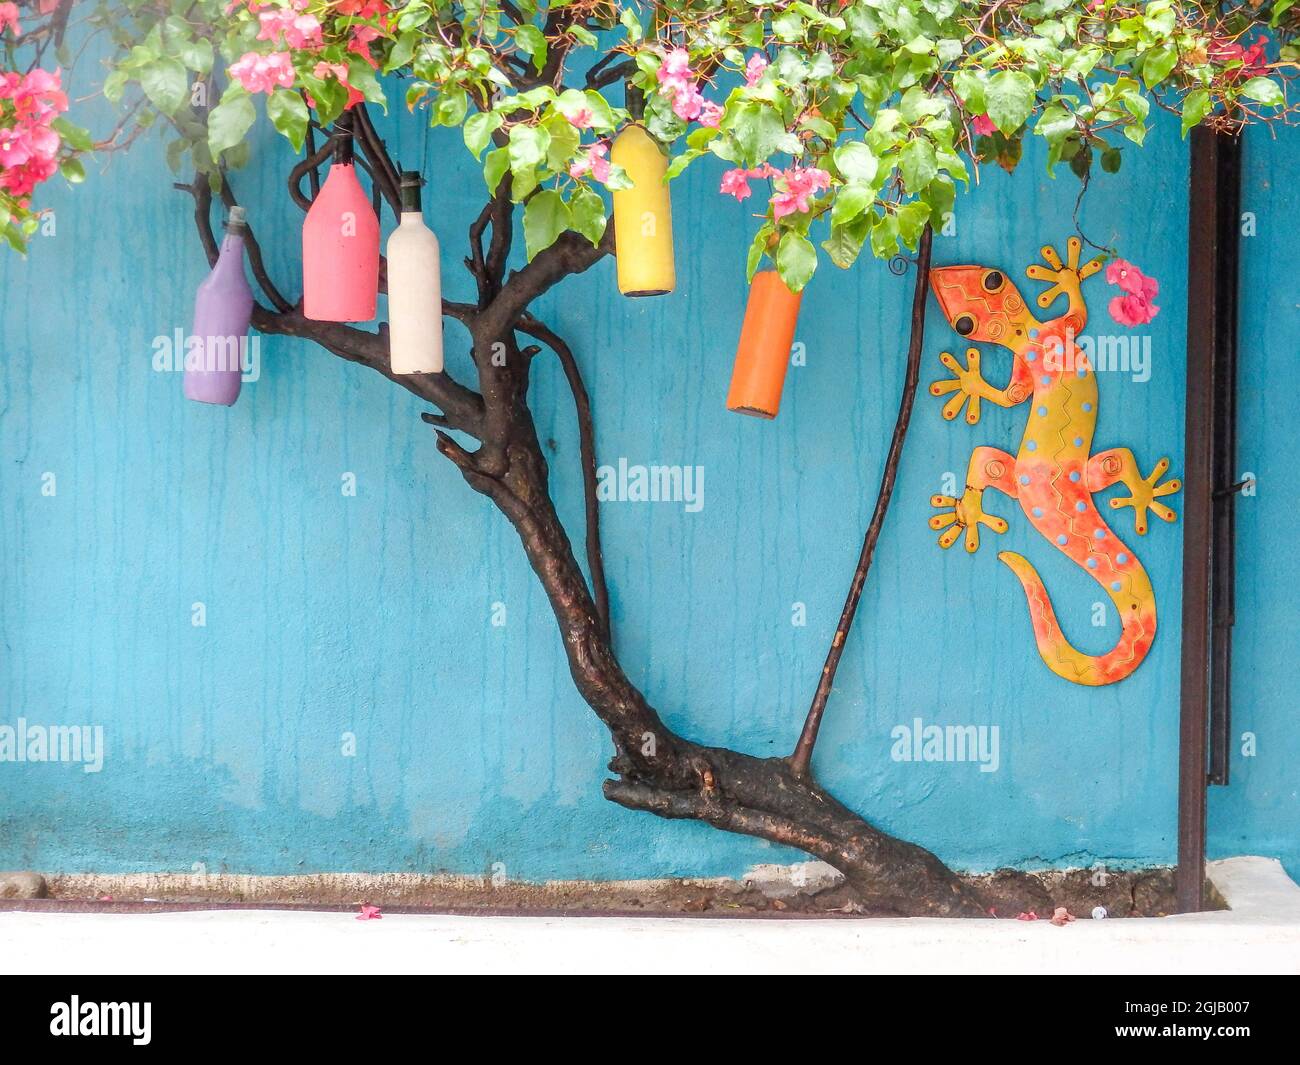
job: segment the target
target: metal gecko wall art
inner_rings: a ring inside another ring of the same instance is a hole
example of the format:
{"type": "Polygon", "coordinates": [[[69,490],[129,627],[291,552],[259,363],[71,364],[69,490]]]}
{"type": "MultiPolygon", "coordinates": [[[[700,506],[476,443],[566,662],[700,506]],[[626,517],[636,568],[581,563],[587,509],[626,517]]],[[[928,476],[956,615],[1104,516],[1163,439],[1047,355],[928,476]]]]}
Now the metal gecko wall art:
{"type": "Polygon", "coordinates": [[[930,503],[941,510],[928,522],[946,549],[964,533],[968,553],[978,549],[980,524],[999,534],[1008,531],[1007,521],[984,510],[984,491],[991,487],[1017,500],[1035,529],[1102,585],[1119,614],[1123,630],[1113,651],[1093,656],[1076,650],[1065,638],[1045,587],[1033,565],[1020,554],[1004,550],[998,557],[1015,573],[1026,593],[1038,652],[1050,670],[1066,680],[1083,685],[1108,685],[1131,675],[1148,653],[1156,632],[1156,605],[1151,581],[1138,558],[1109,527],[1097,508],[1092,495],[1121,482],[1131,494],[1110,500],[1111,508],[1134,507],[1136,533],[1146,535],[1148,510],[1169,523],[1177,519],[1173,510],[1157,500],[1181,489],[1178,479],[1160,483],[1170,464],[1162,457],[1146,478],[1128,447],[1091,452],[1097,417],[1098,387],[1094,370],[1073,340],[1083,331],[1087,313],[1080,285],[1102,267],[1099,257],[1079,267],[1080,241],[1071,237],[1065,265],[1050,245],[1040,249],[1047,265],[1031,265],[1026,276],[1052,284],[1037,300],[1044,310],[1063,294],[1069,301],[1064,315],[1038,322],[1014,284],[1002,271],[981,266],[952,266],[933,269],[930,286],[950,326],[966,340],[999,344],[1013,353],[1013,370],[1006,388],[993,388],[981,374],[979,348],[969,348],[964,368],[948,351],[939,358],[954,377],[930,385],[932,395],[949,396],[942,415],[952,421],[967,403],[966,423],[977,424],[982,400],[1007,408],[1029,401],[1031,413],[1017,454],[984,445],[973,450],[961,498],[935,494],[930,503]]]}

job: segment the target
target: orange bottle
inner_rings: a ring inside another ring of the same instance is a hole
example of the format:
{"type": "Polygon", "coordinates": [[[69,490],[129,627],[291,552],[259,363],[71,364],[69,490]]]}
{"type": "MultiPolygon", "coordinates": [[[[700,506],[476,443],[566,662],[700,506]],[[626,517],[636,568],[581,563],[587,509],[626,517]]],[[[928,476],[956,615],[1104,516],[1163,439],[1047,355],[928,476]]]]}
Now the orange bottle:
{"type": "Polygon", "coordinates": [[[727,409],[740,413],[770,419],[777,415],[784,381],[791,354],[802,293],[792,293],[775,270],[758,272],[754,277],[744,318],[727,401],[727,409]]]}

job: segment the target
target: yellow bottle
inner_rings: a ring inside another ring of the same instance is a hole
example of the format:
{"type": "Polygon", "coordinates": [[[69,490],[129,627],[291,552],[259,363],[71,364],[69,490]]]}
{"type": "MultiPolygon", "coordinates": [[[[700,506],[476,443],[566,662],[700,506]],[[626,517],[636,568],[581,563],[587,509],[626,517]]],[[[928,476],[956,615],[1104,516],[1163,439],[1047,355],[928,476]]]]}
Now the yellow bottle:
{"type": "Polygon", "coordinates": [[[612,192],[613,203],[618,284],[621,293],[629,297],[661,295],[674,291],[675,281],[670,192],[664,178],[669,161],[657,143],[641,125],[631,123],[613,141],[610,160],[625,170],[634,187],[612,192]]]}

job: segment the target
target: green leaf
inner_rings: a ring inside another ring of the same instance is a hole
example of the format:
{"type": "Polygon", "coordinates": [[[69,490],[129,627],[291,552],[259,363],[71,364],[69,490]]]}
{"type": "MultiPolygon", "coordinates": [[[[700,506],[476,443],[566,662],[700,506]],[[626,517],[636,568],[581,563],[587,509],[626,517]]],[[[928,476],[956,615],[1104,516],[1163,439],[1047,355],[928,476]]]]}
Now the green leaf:
{"type": "Polygon", "coordinates": [[[511,127],[508,144],[510,167],[516,174],[530,169],[543,161],[546,157],[550,141],[550,135],[544,128],[522,124],[511,127]]]}
{"type": "Polygon", "coordinates": [[[570,205],[571,227],[589,239],[593,246],[598,246],[605,232],[607,222],[606,210],[603,198],[588,186],[582,185],[572,195],[570,205]]]}
{"type": "Polygon", "coordinates": [[[1148,89],[1152,88],[1160,84],[1170,73],[1178,62],[1178,53],[1173,44],[1165,44],[1148,52],[1142,64],[1142,78],[1148,89]]]}
{"type": "Polygon", "coordinates": [[[1208,115],[1212,106],[1208,90],[1202,88],[1193,90],[1187,94],[1183,102],[1182,121],[1182,135],[1185,140],[1189,131],[1208,115]]]}
{"type": "Polygon", "coordinates": [[[530,23],[526,23],[517,27],[515,31],[515,37],[517,45],[531,56],[535,69],[540,72],[545,66],[548,48],[546,38],[540,29],[530,23]]]}
{"type": "Polygon", "coordinates": [[[1029,117],[1035,103],[1035,89],[1033,81],[1028,75],[1020,71],[1009,71],[1003,70],[990,79],[985,91],[988,116],[1005,136],[1013,134],[1029,117]]]}
{"type": "Polygon", "coordinates": [[[835,198],[831,216],[833,225],[842,225],[856,219],[874,200],[874,194],[870,188],[859,184],[852,184],[839,189],[835,198]]]}
{"type": "Polygon", "coordinates": [[[1259,76],[1250,79],[1241,86],[1241,94],[1264,105],[1278,107],[1283,106],[1284,98],[1281,89],[1277,83],[1265,77],[1259,76]]]}
{"type": "Polygon", "coordinates": [[[447,88],[437,97],[431,116],[431,125],[441,125],[454,128],[463,122],[468,110],[468,96],[464,89],[454,85],[447,88]]]}
{"type": "Polygon", "coordinates": [[[843,145],[834,152],[833,157],[836,166],[846,182],[871,185],[877,174],[879,167],[878,159],[864,143],[854,142],[843,145]]]}
{"type": "Polygon", "coordinates": [[[163,113],[170,115],[176,112],[188,95],[188,80],[185,66],[177,60],[169,57],[164,57],[156,60],[141,70],[139,76],[141,86],[152,103],[163,113]]]}
{"type": "Polygon", "coordinates": [[[1120,149],[1116,147],[1109,147],[1101,154],[1101,167],[1103,172],[1113,174],[1120,170],[1122,162],[1122,154],[1120,149]]]}
{"type": "Polygon", "coordinates": [[[349,84],[362,93],[366,101],[380,105],[386,113],[387,109],[386,97],[370,64],[360,57],[354,55],[349,58],[347,80],[349,84]]]}
{"type": "Polygon", "coordinates": [[[483,151],[491,141],[493,132],[501,126],[504,120],[499,111],[475,112],[464,124],[463,133],[465,144],[475,158],[478,159],[483,151]]]}
{"type": "Polygon", "coordinates": [[[106,99],[113,103],[119,102],[129,79],[129,74],[124,70],[119,68],[111,71],[106,78],[103,87],[103,93],[106,99]]]}
{"type": "Polygon", "coordinates": [[[223,151],[241,142],[255,121],[256,116],[253,104],[246,92],[236,84],[227,90],[221,101],[211,112],[208,119],[208,145],[214,159],[223,151]]]}
{"type": "Polygon", "coordinates": [[[61,173],[68,182],[75,184],[84,181],[86,176],[84,167],[79,158],[75,157],[68,157],[62,161],[59,168],[61,173]]]}
{"type": "Polygon", "coordinates": [[[484,177],[489,193],[495,195],[502,179],[510,168],[508,148],[502,147],[490,151],[484,161],[484,177]]]}
{"type": "Polygon", "coordinates": [[[285,87],[279,87],[268,97],[266,105],[268,115],[274,127],[290,141],[296,151],[302,150],[308,123],[308,110],[306,104],[298,93],[285,87]]]}
{"type": "Polygon", "coordinates": [[[564,202],[559,192],[552,189],[547,189],[539,192],[528,201],[524,214],[524,227],[527,256],[530,261],[538,254],[553,243],[569,226],[571,218],[569,208],[564,202]]]}
{"type": "Polygon", "coordinates": [[[908,191],[914,194],[918,193],[934,179],[938,172],[934,146],[927,138],[915,138],[907,142],[901,153],[899,167],[908,191]]]}
{"type": "Polygon", "coordinates": [[[93,149],[93,141],[88,131],[60,116],[53,119],[49,125],[55,130],[66,145],[76,151],[88,151],[93,149]]]}
{"type": "Polygon", "coordinates": [[[782,237],[777,248],[776,261],[777,270],[791,292],[799,293],[812,277],[817,267],[817,252],[813,245],[800,233],[788,230],[782,237]]]}

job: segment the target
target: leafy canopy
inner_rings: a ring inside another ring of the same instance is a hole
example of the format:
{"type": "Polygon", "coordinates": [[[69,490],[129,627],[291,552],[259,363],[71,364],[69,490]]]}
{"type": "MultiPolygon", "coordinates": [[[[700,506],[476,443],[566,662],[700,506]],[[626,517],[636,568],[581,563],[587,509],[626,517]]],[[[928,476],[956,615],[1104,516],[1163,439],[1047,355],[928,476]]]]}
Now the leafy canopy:
{"type": "Polygon", "coordinates": [[[492,192],[509,173],[511,198],[522,205],[530,258],[570,228],[598,243],[606,226],[608,190],[627,186],[628,176],[606,159],[608,138],[636,114],[671,156],[670,180],[707,154],[729,163],[721,194],[751,195],[760,223],[748,256],[751,273],[769,256],[792,289],[804,287],[823,254],[839,267],[851,266],[865,246],[882,258],[916,245],[923,227],[953,209],[955,189],[983,161],[1014,169],[1027,136],[1044,138],[1049,172],[1063,165],[1084,180],[1097,168],[1110,172],[1149,134],[1153,106],[1181,114],[1183,134],[1201,122],[1227,129],[1256,120],[1288,124],[1295,110],[1286,97],[1297,59],[1295,0],[1264,0],[1255,7],[1152,0],[983,0],[678,0],[655,4],[615,0],[398,0],[96,0],[89,22],[114,43],[103,93],[146,127],[161,115],[172,167],[192,166],[219,184],[221,170],[246,165],[249,132],[261,113],[301,151],[310,125],[325,130],[352,101],[408,110],[433,126],[459,127],[492,192]]]}

